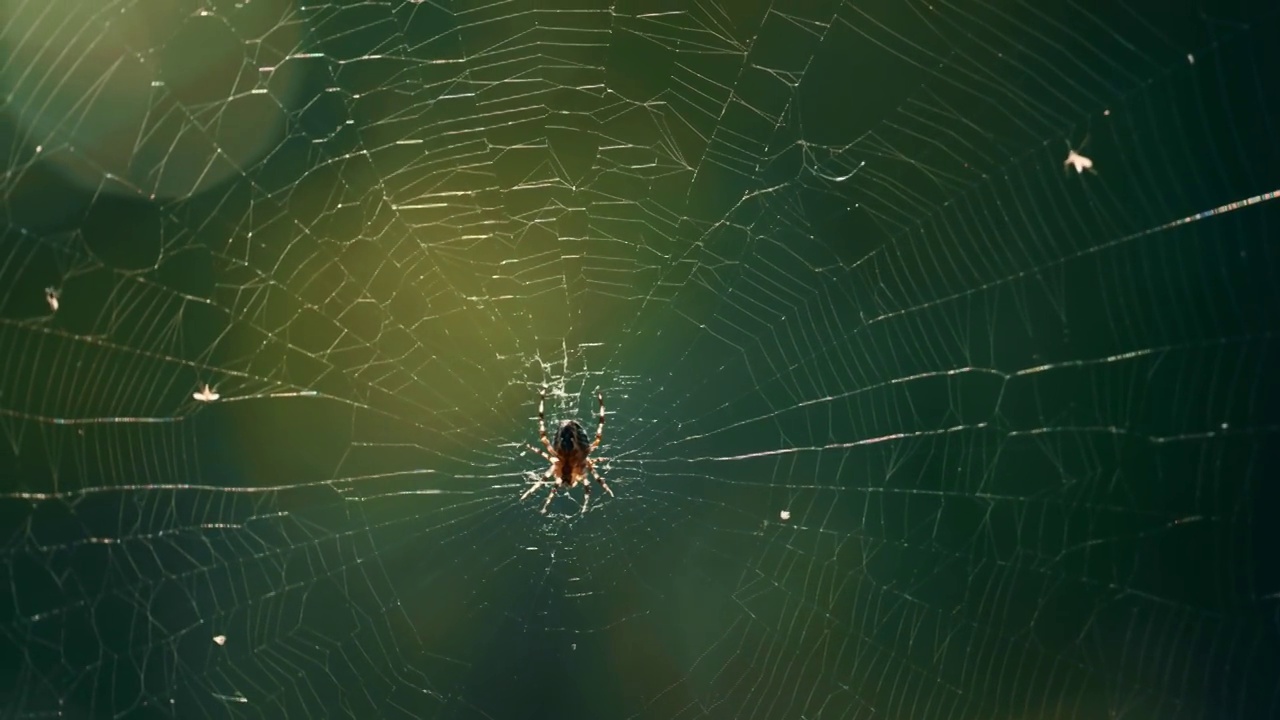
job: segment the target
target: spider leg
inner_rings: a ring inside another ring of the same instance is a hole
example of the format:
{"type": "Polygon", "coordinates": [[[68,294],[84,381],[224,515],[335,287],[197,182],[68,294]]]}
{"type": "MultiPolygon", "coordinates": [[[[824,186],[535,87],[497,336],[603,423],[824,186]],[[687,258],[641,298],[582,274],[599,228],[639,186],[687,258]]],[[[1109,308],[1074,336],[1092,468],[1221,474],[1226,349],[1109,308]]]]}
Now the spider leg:
{"type": "MultiPolygon", "coordinates": [[[[597,471],[596,472],[594,461],[590,459],[587,459],[586,464],[592,476],[599,485],[613,498],[614,494],[607,484],[597,471]]],[[[589,486],[584,483],[584,487],[588,488],[589,493],[589,486]]]]}
{"type": "Polygon", "coordinates": [[[544,386],[540,391],[539,409],[538,413],[540,438],[548,453],[554,454],[554,450],[549,441],[545,424],[545,398],[547,390],[544,386]]]}
{"type": "Polygon", "coordinates": [[[547,471],[547,472],[540,480],[536,482],[520,497],[520,501],[524,500],[541,486],[549,482],[552,477],[554,477],[554,466],[547,471]]]}
{"type": "Polygon", "coordinates": [[[583,502],[580,513],[586,513],[591,494],[590,488],[590,484],[583,482],[584,492],[584,498],[583,502]]]}
{"type": "Polygon", "coordinates": [[[545,452],[537,448],[530,444],[527,444],[524,446],[535,454],[548,460],[552,462],[556,462],[556,459],[545,452]]]}
{"type": "Polygon", "coordinates": [[[543,506],[541,512],[542,514],[546,514],[551,502],[555,496],[559,486],[557,483],[551,483],[551,489],[543,506]]]}
{"type": "Polygon", "coordinates": [[[598,423],[598,427],[596,435],[590,449],[593,450],[599,446],[602,440],[603,430],[605,422],[605,408],[602,392],[597,388],[597,395],[599,404],[598,423]]]}

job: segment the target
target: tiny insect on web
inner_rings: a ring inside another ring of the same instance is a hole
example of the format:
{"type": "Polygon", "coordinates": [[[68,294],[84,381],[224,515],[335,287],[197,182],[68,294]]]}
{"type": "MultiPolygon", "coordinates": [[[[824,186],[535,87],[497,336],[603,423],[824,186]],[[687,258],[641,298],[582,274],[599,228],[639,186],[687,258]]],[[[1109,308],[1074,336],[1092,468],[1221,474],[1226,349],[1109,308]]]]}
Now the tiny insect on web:
{"type": "Polygon", "coordinates": [[[1087,135],[1078,148],[1073,148],[1068,141],[1068,155],[1064,162],[1064,167],[1072,167],[1076,170],[1077,174],[1081,174],[1087,171],[1096,174],[1096,170],[1093,169],[1094,163],[1092,159],[1080,153],[1088,143],[1089,138],[1087,135]]]}
{"type": "Polygon", "coordinates": [[[549,461],[550,465],[542,477],[520,496],[521,502],[543,485],[550,485],[551,489],[541,511],[545,515],[559,488],[571,488],[580,483],[584,486],[584,497],[581,512],[585,513],[589,504],[591,488],[587,478],[587,473],[612,497],[612,491],[596,469],[596,460],[589,456],[602,442],[605,419],[605,409],[602,391],[596,390],[599,405],[598,414],[598,425],[594,440],[589,443],[584,430],[577,420],[564,420],[559,424],[554,445],[549,439],[545,422],[545,401],[547,390],[544,386],[540,393],[538,414],[539,422],[539,436],[546,452],[531,445],[525,445],[529,450],[549,461]]]}

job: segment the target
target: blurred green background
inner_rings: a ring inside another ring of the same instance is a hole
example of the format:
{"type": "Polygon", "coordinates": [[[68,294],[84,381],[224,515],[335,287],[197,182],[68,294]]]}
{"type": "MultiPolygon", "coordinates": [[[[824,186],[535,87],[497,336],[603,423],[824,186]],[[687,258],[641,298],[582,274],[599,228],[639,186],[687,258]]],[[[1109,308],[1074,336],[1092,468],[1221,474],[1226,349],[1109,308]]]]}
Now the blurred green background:
{"type": "Polygon", "coordinates": [[[1227,718],[1280,714],[1275,505],[1276,205],[1265,202],[1280,185],[1274,8],[1242,4],[786,2],[114,2],[0,0],[0,431],[0,717],[531,718],[1227,718]],[[595,388],[610,412],[599,459],[616,497],[565,492],[540,516],[543,492],[518,500],[548,464],[531,453],[540,387],[549,387],[548,422],[577,417],[591,431],[595,388]],[[1095,173],[1064,166],[1069,148],[1093,160],[1095,173]]]}

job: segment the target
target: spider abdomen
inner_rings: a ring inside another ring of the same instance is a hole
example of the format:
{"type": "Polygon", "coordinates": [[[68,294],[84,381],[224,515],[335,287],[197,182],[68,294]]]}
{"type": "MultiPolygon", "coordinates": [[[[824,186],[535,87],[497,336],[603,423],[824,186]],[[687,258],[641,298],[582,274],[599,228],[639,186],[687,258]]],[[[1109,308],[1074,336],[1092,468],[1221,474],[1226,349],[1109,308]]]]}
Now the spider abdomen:
{"type": "Polygon", "coordinates": [[[587,447],[588,441],[585,432],[579,423],[575,421],[565,421],[558,432],[557,443],[560,454],[566,455],[587,447]]]}

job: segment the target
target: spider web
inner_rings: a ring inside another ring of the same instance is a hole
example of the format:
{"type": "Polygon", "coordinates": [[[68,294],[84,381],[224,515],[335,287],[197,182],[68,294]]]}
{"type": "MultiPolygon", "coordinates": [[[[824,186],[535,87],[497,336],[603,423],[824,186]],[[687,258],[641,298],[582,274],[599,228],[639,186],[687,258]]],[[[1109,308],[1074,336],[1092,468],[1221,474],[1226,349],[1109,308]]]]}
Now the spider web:
{"type": "Polygon", "coordinates": [[[6,0],[0,3],[3,245],[0,251],[0,717],[897,718],[1254,718],[1280,714],[1280,577],[1274,560],[1276,415],[1277,205],[1276,9],[1261,6],[1010,2],[379,2],[6,0]],[[523,447],[536,440],[537,391],[549,386],[548,420],[591,419],[598,386],[610,411],[599,462],[617,497],[563,492],[541,516],[542,493],[517,501],[547,466],[523,447]],[[1069,149],[1093,161],[1093,173],[1063,164],[1069,149]]]}

